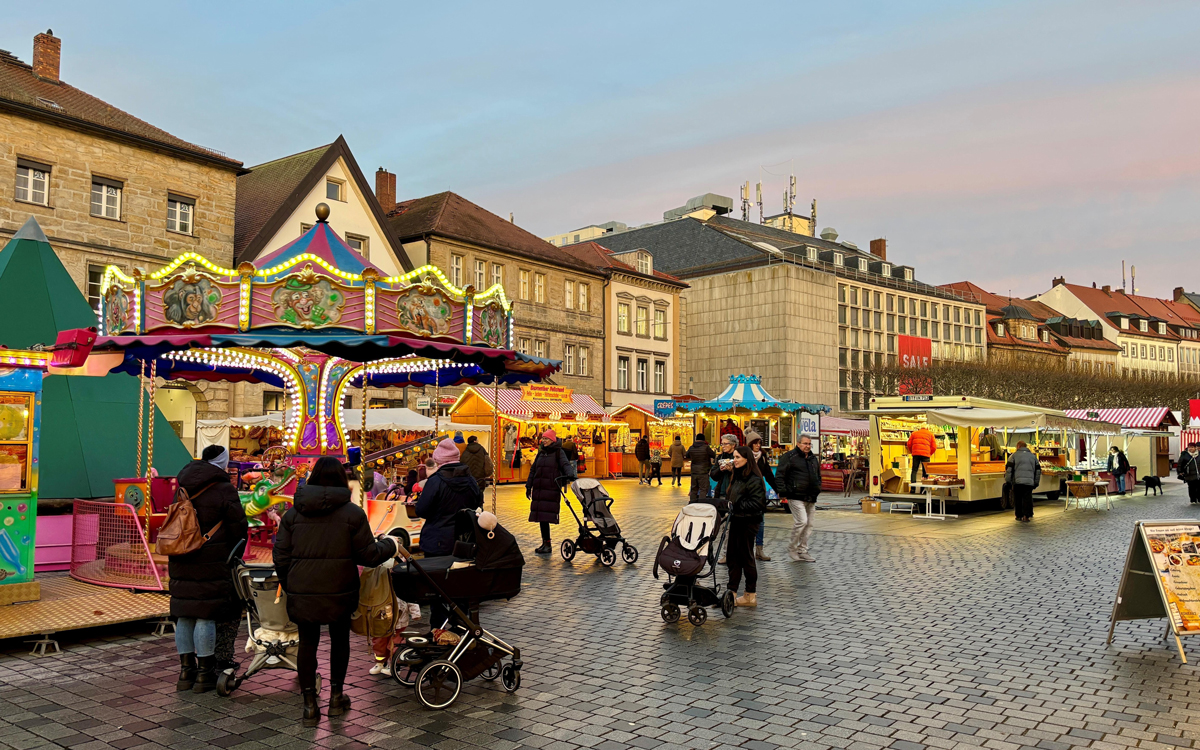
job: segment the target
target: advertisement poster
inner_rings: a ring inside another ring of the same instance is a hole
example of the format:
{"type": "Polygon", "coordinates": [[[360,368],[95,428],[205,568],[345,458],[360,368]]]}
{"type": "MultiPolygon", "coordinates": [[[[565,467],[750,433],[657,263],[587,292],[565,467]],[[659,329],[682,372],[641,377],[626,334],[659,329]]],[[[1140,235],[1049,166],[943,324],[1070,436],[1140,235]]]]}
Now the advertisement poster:
{"type": "MultiPolygon", "coordinates": [[[[923,370],[929,368],[932,360],[931,340],[913,336],[899,335],[897,339],[900,368],[904,370],[923,370]]],[[[913,394],[927,394],[932,393],[932,381],[927,377],[915,373],[902,376],[898,385],[900,395],[913,394]]]]}
{"type": "Polygon", "coordinates": [[[1153,525],[1145,523],[1143,530],[1150,552],[1152,564],[1166,597],[1167,611],[1176,632],[1182,634],[1200,633],[1200,524],[1153,525]]]}

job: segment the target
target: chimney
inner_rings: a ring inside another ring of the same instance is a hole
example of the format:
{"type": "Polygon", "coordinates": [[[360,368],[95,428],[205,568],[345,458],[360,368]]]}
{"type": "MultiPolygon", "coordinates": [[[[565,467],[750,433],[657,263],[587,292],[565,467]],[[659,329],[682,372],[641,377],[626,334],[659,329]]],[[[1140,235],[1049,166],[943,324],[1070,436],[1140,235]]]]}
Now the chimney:
{"type": "Polygon", "coordinates": [[[61,40],[52,34],[52,30],[48,29],[46,33],[39,33],[34,38],[33,61],[33,71],[35,75],[56,84],[59,84],[61,40]]]}
{"type": "Polygon", "coordinates": [[[395,208],[396,204],[396,176],[380,167],[376,173],[375,195],[385,214],[395,208]]]}
{"type": "Polygon", "coordinates": [[[1109,285],[1105,285],[1102,287],[1102,291],[1106,293],[1111,293],[1111,286],[1109,285]]]}
{"type": "Polygon", "coordinates": [[[1097,286],[1096,282],[1092,282],[1092,287],[1093,289],[1097,288],[1097,286]]]}
{"type": "Polygon", "coordinates": [[[878,257],[882,260],[887,260],[886,247],[886,239],[882,238],[870,240],[870,252],[878,257]]]}
{"type": "Polygon", "coordinates": [[[1185,291],[1184,287],[1176,287],[1173,292],[1173,300],[1177,301],[1181,300],[1185,295],[1185,291]]]}
{"type": "Polygon", "coordinates": [[[1052,287],[1061,285],[1065,284],[1065,277],[1056,277],[1052,279],[1052,287]]]}

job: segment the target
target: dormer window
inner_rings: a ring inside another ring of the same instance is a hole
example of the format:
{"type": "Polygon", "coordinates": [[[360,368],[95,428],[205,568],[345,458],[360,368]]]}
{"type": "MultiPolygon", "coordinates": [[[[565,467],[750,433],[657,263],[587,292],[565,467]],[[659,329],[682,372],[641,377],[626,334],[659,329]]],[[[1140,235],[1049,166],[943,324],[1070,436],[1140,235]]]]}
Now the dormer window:
{"type": "Polygon", "coordinates": [[[1048,330],[1042,330],[1042,340],[1045,344],[1050,342],[1050,335],[1048,330]]]}
{"type": "Polygon", "coordinates": [[[1129,319],[1123,316],[1120,320],[1120,327],[1123,329],[1129,329],[1129,319]]]}
{"type": "Polygon", "coordinates": [[[1139,327],[1140,331],[1144,332],[1148,332],[1148,321],[1142,319],[1139,323],[1139,327]]]}
{"type": "Polygon", "coordinates": [[[1159,334],[1165,335],[1167,332],[1167,327],[1165,322],[1159,322],[1158,325],[1158,330],[1159,334]]]}
{"type": "Polygon", "coordinates": [[[864,258],[860,258],[858,261],[859,270],[862,272],[868,272],[868,261],[864,258]]]}
{"type": "Polygon", "coordinates": [[[904,271],[904,279],[907,281],[913,281],[913,270],[905,268],[904,271]]]}
{"type": "Polygon", "coordinates": [[[806,256],[807,260],[812,261],[816,261],[818,256],[818,252],[816,248],[812,247],[806,247],[806,256]]]}
{"type": "Polygon", "coordinates": [[[996,322],[995,327],[996,335],[1001,338],[1005,338],[1005,327],[1003,322],[996,322]]]}
{"type": "Polygon", "coordinates": [[[833,262],[835,266],[843,266],[844,261],[844,257],[843,253],[838,252],[834,252],[833,257],[833,262]]]}
{"type": "Polygon", "coordinates": [[[638,273],[645,275],[652,275],[652,256],[647,251],[639,251],[636,255],[636,266],[638,273]]]}
{"type": "Polygon", "coordinates": [[[881,266],[881,274],[886,277],[891,277],[891,265],[887,263],[883,263],[881,266]]]}

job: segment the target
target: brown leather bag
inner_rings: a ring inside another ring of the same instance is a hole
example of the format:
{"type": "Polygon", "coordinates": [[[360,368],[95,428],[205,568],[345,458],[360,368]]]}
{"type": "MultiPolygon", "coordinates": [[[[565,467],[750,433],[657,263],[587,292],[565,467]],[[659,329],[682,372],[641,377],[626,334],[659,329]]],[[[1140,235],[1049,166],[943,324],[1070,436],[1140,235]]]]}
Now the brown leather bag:
{"type": "MultiPolygon", "coordinates": [[[[177,490],[174,503],[170,506],[165,520],[159,531],[156,542],[156,552],[160,555],[171,556],[188,554],[199,550],[220,528],[223,522],[219,522],[206,534],[202,534],[193,503],[186,489],[180,486],[177,490]]],[[[197,493],[197,498],[214,485],[210,483],[197,493]]]]}

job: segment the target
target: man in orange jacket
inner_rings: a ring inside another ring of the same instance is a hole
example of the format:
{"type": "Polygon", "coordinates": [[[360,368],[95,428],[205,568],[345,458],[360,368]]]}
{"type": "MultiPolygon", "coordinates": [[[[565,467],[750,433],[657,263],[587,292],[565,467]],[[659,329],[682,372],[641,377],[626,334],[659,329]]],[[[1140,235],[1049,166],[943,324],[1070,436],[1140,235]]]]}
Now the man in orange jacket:
{"type": "Polygon", "coordinates": [[[910,484],[916,482],[918,468],[920,468],[923,478],[929,477],[923,465],[928,462],[937,450],[937,445],[935,436],[928,428],[923,426],[914,431],[907,442],[906,446],[912,458],[912,466],[910,480],[910,484]]]}

